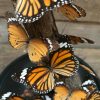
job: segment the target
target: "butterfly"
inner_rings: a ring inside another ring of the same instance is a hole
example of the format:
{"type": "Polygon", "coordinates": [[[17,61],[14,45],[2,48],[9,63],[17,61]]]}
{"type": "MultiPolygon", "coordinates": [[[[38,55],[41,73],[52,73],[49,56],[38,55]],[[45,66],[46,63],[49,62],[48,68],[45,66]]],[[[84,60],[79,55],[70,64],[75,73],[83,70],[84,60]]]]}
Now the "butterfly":
{"type": "Polygon", "coordinates": [[[55,85],[54,92],[53,100],[67,100],[67,98],[69,95],[69,88],[64,85],[57,85],[56,87],[55,85]]]}
{"type": "Polygon", "coordinates": [[[80,67],[81,67],[91,75],[95,77],[97,77],[97,76],[93,70],[91,70],[93,69],[85,65],[81,64],[80,63],[80,67]]]}
{"type": "Polygon", "coordinates": [[[44,65],[36,66],[38,67],[34,68],[28,70],[22,71],[20,78],[20,80],[23,80],[20,83],[26,84],[32,88],[34,92],[41,94],[45,94],[53,90],[56,84],[56,81],[59,80],[60,75],[61,76],[69,77],[73,75],[78,69],[78,65],[79,65],[78,61],[70,49],[66,48],[61,48],[57,50],[53,52],[52,51],[49,55],[49,58],[44,61],[45,63],[44,65]]]}
{"type": "Polygon", "coordinates": [[[74,89],[76,90],[73,90],[71,94],[68,98],[68,100],[86,100],[87,96],[87,94],[84,90],[78,89],[74,89]]]}
{"type": "Polygon", "coordinates": [[[26,46],[27,48],[29,57],[32,62],[40,62],[44,56],[45,57],[48,53],[48,44],[45,42],[46,41],[40,38],[36,38],[32,39],[34,38],[31,39],[29,35],[26,31],[22,25],[16,22],[16,19],[13,19],[14,22],[11,22],[9,19],[8,25],[9,39],[8,39],[10,43],[13,48],[18,49],[22,47],[22,46],[26,46]]]}
{"type": "Polygon", "coordinates": [[[69,35],[63,35],[59,34],[57,38],[58,42],[64,41],[68,41],[69,44],[74,44],[75,45],[81,43],[85,43],[94,44],[94,41],[86,38],[77,36],[69,35]]]}
{"type": "Polygon", "coordinates": [[[83,37],[74,36],[70,35],[67,35],[67,37],[71,40],[69,41],[73,44],[84,43],[94,44],[94,41],[83,37]]]}
{"type": "Polygon", "coordinates": [[[62,6],[60,5],[68,4],[68,3],[72,1],[70,0],[18,0],[16,8],[16,17],[18,20],[18,21],[26,23],[29,22],[33,22],[37,20],[43,16],[45,12],[49,10],[54,10],[52,9],[62,6]]]}
{"type": "Polygon", "coordinates": [[[62,12],[62,14],[68,18],[70,20],[75,20],[80,17],[85,17],[86,15],[86,13],[84,9],[72,3],[68,3],[70,4],[65,4],[58,9],[62,12]]]}
{"type": "Polygon", "coordinates": [[[86,80],[86,81],[82,83],[82,87],[84,91],[85,90],[87,93],[91,93],[95,90],[98,89],[95,82],[93,81],[95,80],[88,79],[90,80],[86,80]]]}
{"type": "Polygon", "coordinates": [[[98,91],[93,91],[95,92],[91,93],[87,99],[88,100],[100,100],[100,92],[98,91]]]}
{"type": "Polygon", "coordinates": [[[88,65],[83,63],[82,64],[80,60],[80,66],[78,71],[81,79],[82,85],[83,90],[84,90],[88,93],[90,93],[94,91],[94,90],[98,90],[100,86],[99,85],[100,82],[99,81],[98,77],[91,67],[88,65]]]}

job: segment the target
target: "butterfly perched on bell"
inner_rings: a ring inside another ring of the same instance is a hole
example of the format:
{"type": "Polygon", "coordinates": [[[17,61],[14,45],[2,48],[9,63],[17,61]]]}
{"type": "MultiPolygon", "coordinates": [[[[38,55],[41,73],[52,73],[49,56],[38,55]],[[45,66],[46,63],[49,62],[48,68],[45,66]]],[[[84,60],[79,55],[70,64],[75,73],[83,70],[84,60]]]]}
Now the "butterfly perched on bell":
{"type": "Polygon", "coordinates": [[[60,5],[68,4],[68,3],[72,1],[70,0],[18,0],[17,3],[16,10],[15,14],[16,12],[16,17],[18,20],[18,21],[26,23],[33,22],[37,20],[43,16],[45,12],[49,10],[54,10],[52,9],[62,6],[60,5]]]}
{"type": "Polygon", "coordinates": [[[72,21],[77,19],[78,18],[87,16],[86,15],[86,13],[84,9],[78,6],[73,3],[68,3],[70,4],[65,4],[59,8],[58,8],[64,16],[66,16],[69,20],[73,20],[72,21]]]}
{"type": "MultiPolygon", "coordinates": [[[[18,82],[20,82],[20,83],[28,85],[29,87],[33,89],[34,92],[41,94],[45,94],[53,90],[56,84],[57,83],[55,82],[59,80],[61,76],[68,77],[72,76],[76,72],[77,72],[79,65],[79,63],[76,57],[74,56],[73,51],[72,51],[68,48],[63,48],[65,47],[61,48],[55,51],[50,53],[49,56],[49,58],[44,61],[44,65],[41,65],[37,66],[34,68],[27,69],[23,70],[19,78],[19,80],[22,80],[18,82]]],[[[14,79],[16,80],[15,76],[13,76],[13,81],[14,79]]]]}

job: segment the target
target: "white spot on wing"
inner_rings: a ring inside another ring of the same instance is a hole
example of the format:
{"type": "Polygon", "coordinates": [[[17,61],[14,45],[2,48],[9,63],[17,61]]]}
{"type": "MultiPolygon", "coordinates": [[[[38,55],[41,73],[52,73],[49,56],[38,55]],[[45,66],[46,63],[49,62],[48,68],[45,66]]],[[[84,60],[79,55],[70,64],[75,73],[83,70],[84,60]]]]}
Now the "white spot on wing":
{"type": "Polygon", "coordinates": [[[22,72],[20,78],[20,80],[21,78],[20,83],[23,83],[24,79],[25,81],[25,77],[27,74],[28,68],[25,68],[22,72]]]}
{"type": "Polygon", "coordinates": [[[66,41],[65,43],[61,43],[59,44],[60,48],[64,47],[67,48],[68,47],[68,43],[66,41]]]}
{"type": "Polygon", "coordinates": [[[50,97],[46,95],[46,97],[45,95],[46,100],[51,100],[51,98],[50,97]]]}
{"type": "Polygon", "coordinates": [[[6,92],[8,93],[4,94],[0,100],[5,100],[9,97],[11,97],[9,96],[13,93],[11,92],[6,92]]]}

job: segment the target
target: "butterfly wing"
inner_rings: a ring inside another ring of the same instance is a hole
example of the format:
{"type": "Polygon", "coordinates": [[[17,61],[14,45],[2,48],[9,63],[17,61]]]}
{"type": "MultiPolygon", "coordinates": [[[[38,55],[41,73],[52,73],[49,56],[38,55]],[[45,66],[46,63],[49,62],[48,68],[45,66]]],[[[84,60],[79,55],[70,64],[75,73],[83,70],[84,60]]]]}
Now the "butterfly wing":
{"type": "Polygon", "coordinates": [[[94,41],[91,40],[83,37],[74,36],[70,35],[66,35],[70,40],[72,44],[85,43],[94,44],[94,41]]]}
{"type": "Polygon", "coordinates": [[[8,27],[9,37],[9,41],[12,47],[16,48],[17,49],[21,47],[25,44],[26,44],[27,40],[28,42],[28,37],[24,29],[20,24],[16,23],[15,23],[11,22],[13,23],[8,23],[8,27]]]}
{"type": "Polygon", "coordinates": [[[67,41],[72,44],[76,44],[75,45],[79,43],[85,43],[94,44],[94,41],[83,37],[81,37],[70,35],[60,35],[59,34],[58,41],[67,41]]]}
{"type": "Polygon", "coordinates": [[[100,92],[98,91],[96,91],[91,94],[90,95],[87,100],[100,100],[100,92]]]}
{"type": "Polygon", "coordinates": [[[81,67],[85,70],[90,74],[94,76],[94,77],[98,77],[97,76],[93,70],[87,66],[86,66],[82,64],[80,64],[80,68],[81,67]]]}
{"type": "Polygon", "coordinates": [[[75,58],[71,50],[69,49],[62,48],[60,49],[59,50],[54,52],[51,56],[52,56],[51,59],[51,67],[52,67],[54,72],[59,74],[61,75],[68,76],[66,77],[73,75],[74,71],[75,73],[78,67],[78,62],[76,58],[76,56],[75,58]]]}
{"type": "Polygon", "coordinates": [[[13,96],[8,99],[9,100],[25,100],[21,97],[17,96],[13,96]]]}
{"type": "Polygon", "coordinates": [[[53,73],[50,72],[48,68],[42,67],[39,68],[39,67],[35,69],[34,69],[27,74],[26,79],[26,80],[31,87],[32,87],[34,91],[40,94],[48,93],[50,91],[54,88],[54,80],[53,75],[54,77],[53,73]]]}
{"type": "Polygon", "coordinates": [[[84,90],[89,93],[90,93],[97,89],[96,82],[95,84],[94,80],[88,79],[90,80],[86,80],[86,81],[82,83],[82,86],[83,90],[84,90]]]}
{"type": "Polygon", "coordinates": [[[54,90],[55,93],[53,98],[55,98],[52,100],[66,100],[69,94],[69,90],[66,86],[62,85],[59,85],[55,87],[54,90]]]}
{"type": "Polygon", "coordinates": [[[64,5],[59,8],[64,15],[69,19],[72,20],[76,20],[76,18],[83,17],[87,16],[86,15],[86,14],[85,10],[78,6],[74,4],[66,4],[64,5]]]}
{"type": "Polygon", "coordinates": [[[78,89],[76,89],[72,91],[71,95],[68,100],[86,100],[87,94],[85,91],[78,89]]]}
{"type": "Polygon", "coordinates": [[[43,16],[46,11],[51,10],[56,7],[58,7],[64,4],[68,4],[68,1],[70,0],[18,0],[16,10],[16,16],[18,20],[18,21],[25,22],[33,22],[37,20],[43,16]]]}
{"type": "Polygon", "coordinates": [[[28,47],[28,51],[29,57],[32,62],[38,62],[42,60],[42,58],[46,56],[48,52],[48,48],[46,44],[40,39],[32,39],[34,40],[30,40],[28,47]]]}
{"type": "Polygon", "coordinates": [[[16,10],[16,12],[21,13],[22,13],[23,16],[27,16],[26,15],[30,17],[32,17],[32,15],[36,15],[41,7],[39,0],[18,0],[16,10]],[[25,7],[25,8],[24,9],[24,7],[25,7]]]}

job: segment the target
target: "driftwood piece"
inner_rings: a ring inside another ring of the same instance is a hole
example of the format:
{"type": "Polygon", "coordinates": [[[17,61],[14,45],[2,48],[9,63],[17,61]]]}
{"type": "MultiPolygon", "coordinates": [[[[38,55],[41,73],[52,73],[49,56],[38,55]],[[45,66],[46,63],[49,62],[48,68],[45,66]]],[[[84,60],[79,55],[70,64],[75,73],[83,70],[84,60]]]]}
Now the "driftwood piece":
{"type": "Polygon", "coordinates": [[[24,24],[25,28],[31,37],[33,34],[33,36],[39,38],[37,37],[49,38],[47,37],[51,38],[55,38],[55,37],[58,33],[58,31],[56,27],[55,21],[53,16],[52,11],[47,12],[40,20],[39,18],[39,20],[32,23],[28,23],[24,24]]]}

